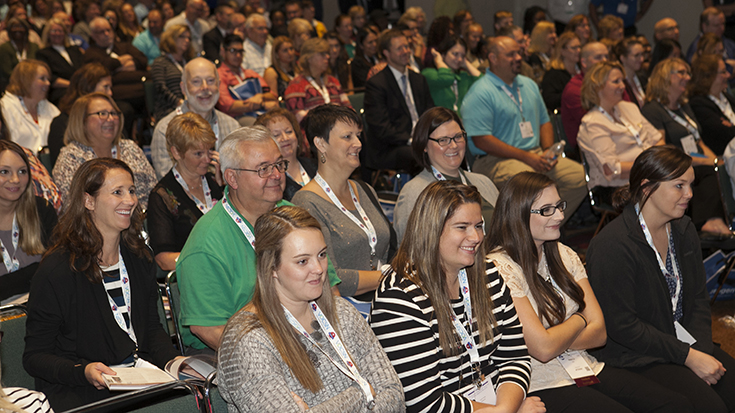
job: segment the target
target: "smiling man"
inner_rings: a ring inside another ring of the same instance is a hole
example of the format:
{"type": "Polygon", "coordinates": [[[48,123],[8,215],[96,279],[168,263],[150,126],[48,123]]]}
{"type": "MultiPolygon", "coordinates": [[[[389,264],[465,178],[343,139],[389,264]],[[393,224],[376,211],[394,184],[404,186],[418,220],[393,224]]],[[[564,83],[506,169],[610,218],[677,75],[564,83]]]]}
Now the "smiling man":
{"type": "Polygon", "coordinates": [[[181,84],[181,88],[186,99],[179,107],[159,121],[155,128],[151,144],[151,155],[156,174],[159,180],[170,170],[173,164],[166,146],[165,134],[171,120],[177,115],[192,111],[200,115],[209,123],[217,137],[217,150],[224,137],[239,127],[239,123],[228,115],[213,108],[219,99],[219,89],[220,81],[217,70],[214,64],[205,58],[197,58],[190,61],[184,68],[181,84]]]}

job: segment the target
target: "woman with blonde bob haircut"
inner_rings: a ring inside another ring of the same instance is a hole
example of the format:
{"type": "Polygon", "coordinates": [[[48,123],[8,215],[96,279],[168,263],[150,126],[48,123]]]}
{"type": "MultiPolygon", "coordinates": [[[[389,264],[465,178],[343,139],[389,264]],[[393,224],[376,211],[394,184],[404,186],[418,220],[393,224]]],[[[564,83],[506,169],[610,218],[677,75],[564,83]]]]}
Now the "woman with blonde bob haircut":
{"type": "Polygon", "coordinates": [[[220,390],[230,409],[246,412],[272,411],[297,412],[312,409],[323,411],[378,412],[405,412],[403,391],[395,371],[366,322],[353,306],[341,298],[332,296],[327,273],[326,245],[318,222],[303,208],[282,205],[257,219],[254,229],[257,264],[257,280],[252,301],[232,317],[225,327],[218,353],[218,373],[220,390]]]}
{"type": "Polygon", "coordinates": [[[124,161],[133,171],[138,199],[143,209],[147,208],[148,197],[156,182],[155,172],[139,146],[131,140],[122,138],[123,115],[112,97],[106,94],[96,92],[80,97],[70,109],[68,126],[64,136],[65,145],[62,149],[53,170],[53,177],[63,198],[69,195],[73,174],[85,161],[95,158],[114,158],[124,161]]]}
{"type": "Polygon", "coordinates": [[[534,80],[540,85],[546,72],[550,69],[551,57],[550,57],[557,40],[556,30],[554,23],[546,21],[539,21],[536,25],[531,33],[530,42],[528,49],[528,62],[532,67],[534,71],[534,80]]]}
{"type": "Polygon", "coordinates": [[[551,57],[550,66],[543,79],[541,85],[542,95],[548,111],[552,111],[561,107],[561,99],[562,93],[566,85],[571,79],[575,75],[579,72],[579,63],[581,48],[581,42],[578,36],[572,32],[565,32],[560,35],[555,44],[551,57]]]}

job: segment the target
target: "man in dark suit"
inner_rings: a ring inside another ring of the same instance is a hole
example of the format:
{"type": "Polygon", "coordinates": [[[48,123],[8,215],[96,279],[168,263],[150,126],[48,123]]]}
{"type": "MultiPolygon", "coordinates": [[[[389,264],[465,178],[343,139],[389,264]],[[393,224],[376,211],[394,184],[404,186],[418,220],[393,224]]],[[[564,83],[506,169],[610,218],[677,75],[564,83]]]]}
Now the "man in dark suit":
{"type": "Polygon", "coordinates": [[[203,56],[218,65],[220,58],[219,54],[221,45],[224,38],[232,28],[229,25],[230,17],[234,14],[235,10],[228,4],[221,4],[215,8],[215,17],[218,25],[208,32],[203,35],[203,56]]]}
{"type": "Polygon", "coordinates": [[[410,143],[413,128],[421,114],[434,105],[427,82],[423,76],[408,68],[411,52],[406,36],[400,30],[392,29],[382,35],[379,41],[379,52],[383,54],[387,61],[387,67],[367,81],[364,104],[368,133],[366,145],[366,161],[368,168],[379,169],[414,169],[417,164],[413,158],[410,143]]]}

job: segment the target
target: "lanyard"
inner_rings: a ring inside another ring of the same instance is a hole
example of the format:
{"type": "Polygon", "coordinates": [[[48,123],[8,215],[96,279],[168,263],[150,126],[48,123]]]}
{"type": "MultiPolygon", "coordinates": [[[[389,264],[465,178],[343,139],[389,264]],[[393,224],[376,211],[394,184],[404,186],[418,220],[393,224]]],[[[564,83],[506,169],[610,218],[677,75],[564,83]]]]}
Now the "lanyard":
{"type": "MultiPolygon", "coordinates": [[[[219,132],[220,132],[216,112],[214,112],[213,114],[212,112],[213,119],[213,123],[209,123],[217,139],[217,149],[219,146],[220,141],[221,143],[219,132]]],[[[183,114],[183,104],[176,108],[176,114],[179,115],[183,114]]]]}
{"type": "MultiPolygon", "coordinates": [[[[296,164],[299,169],[300,174],[301,178],[302,186],[307,184],[311,179],[308,174],[302,166],[298,161],[297,159],[296,164]]],[[[290,177],[290,175],[287,170],[286,174],[287,173],[290,177]]]]}
{"type": "MultiPolygon", "coordinates": [[[[635,207],[639,220],[642,229],[647,242],[654,252],[658,262],[661,272],[665,275],[669,274],[661,257],[654,245],[652,237],[643,217],[642,213],[639,212],[639,206],[637,203],[635,207]]],[[[672,266],[674,274],[673,275],[676,280],[676,290],[673,298],[672,299],[672,312],[675,312],[677,307],[679,297],[681,289],[681,279],[674,256],[672,256],[672,266]]],[[[671,237],[668,223],[666,228],[667,238],[669,241],[669,248],[666,255],[671,254],[672,250],[672,246],[671,237]]]]}
{"type": "Polygon", "coordinates": [[[17,218],[16,214],[14,212],[12,227],[12,243],[14,250],[12,258],[6,248],[3,244],[1,239],[0,242],[0,248],[2,252],[3,260],[8,273],[10,273],[18,270],[20,266],[19,262],[16,256],[18,250],[19,232],[17,218]]]}
{"type": "Polygon", "coordinates": [[[186,193],[195,203],[198,209],[204,214],[206,214],[213,207],[213,203],[209,186],[205,176],[201,176],[202,186],[205,198],[206,205],[204,204],[192,194],[189,190],[188,186],[180,174],[175,166],[171,169],[173,169],[173,174],[178,183],[182,186],[186,193]]]}
{"type": "MultiPolygon", "coordinates": [[[[436,179],[440,181],[446,180],[446,177],[433,166],[431,166],[433,174],[436,179]]],[[[460,170],[459,172],[458,170],[461,182],[465,185],[468,185],[465,177],[460,170]]]]}
{"type": "Polygon", "coordinates": [[[168,54],[168,58],[182,74],[184,73],[184,69],[180,63],[176,61],[172,55],[170,54],[168,54]]]}
{"type": "Polygon", "coordinates": [[[522,96],[520,92],[520,89],[517,85],[516,90],[516,92],[518,96],[518,100],[516,100],[516,99],[508,88],[504,83],[502,86],[503,91],[507,94],[506,95],[513,101],[513,103],[519,108],[522,119],[525,123],[525,117],[523,113],[522,102],[523,104],[522,97],[522,96]]]}
{"type": "MultiPolygon", "coordinates": [[[[640,129],[636,130],[634,126],[621,116],[619,116],[620,120],[620,123],[622,123],[635,139],[637,144],[642,147],[643,145],[640,137],[640,133],[642,129],[642,124],[640,129]]],[[[609,119],[612,123],[618,123],[614,117],[610,114],[605,111],[601,106],[598,106],[598,110],[609,119]]],[[[613,110],[615,113],[615,108],[613,110]]]]}
{"type": "Polygon", "coordinates": [[[347,376],[356,382],[365,394],[368,404],[368,409],[372,410],[375,404],[370,385],[366,379],[362,377],[357,368],[352,361],[350,356],[341,340],[315,301],[311,301],[310,306],[315,317],[320,326],[324,331],[329,342],[344,364],[340,364],[322,349],[290,312],[285,306],[282,306],[286,317],[290,324],[313,344],[341,371],[347,376]]]}
{"type": "Polygon", "coordinates": [[[695,122],[683,111],[681,112],[685,115],[686,120],[682,118],[677,114],[669,109],[670,108],[665,107],[666,110],[673,119],[682,126],[686,128],[695,138],[698,142],[700,139],[700,135],[697,126],[696,122],[695,122]]]}
{"type": "Polygon", "coordinates": [[[639,101],[642,104],[645,100],[645,92],[639,79],[637,75],[634,75],[633,81],[635,86],[634,91],[636,93],[636,97],[639,101]]]}
{"type": "Polygon", "coordinates": [[[716,104],[723,114],[727,117],[730,122],[735,124],[735,113],[726,97],[721,93],[719,99],[711,95],[707,96],[716,104]]]}
{"type": "Polygon", "coordinates": [[[348,180],[348,185],[353,202],[363,222],[362,222],[345,208],[341,202],[333,192],[327,182],[317,173],[314,179],[324,191],[330,199],[344,214],[364,231],[368,238],[368,240],[371,250],[371,256],[370,260],[371,268],[375,270],[374,258],[376,254],[377,237],[376,232],[370,220],[361,206],[352,188],[352,186],[348,180]]]}
{"type": "Polygon", "coordinates": [[[463,300],[463,304],[469,327],[469,333],[457,318],[453,311],[450,315],[453,324],[462,342],[463,346],[469,354],[472,367],[474,372],[479,373],[474,377],[473,382],[479,388],[483,379],[480,373],[480,362],[479,352],[471,336],[472,326],[472,311],[469,284],[467,278],[466,270],[462,269],[458,274],[458,278],[460,287],[460,291],[463,300]]]}
{"type": "Polygon", "coordinates": [[[240,229],[247,239],[252,247],[254,248],[254,244],[255,238],[253,233],[242,218],[235,211],[230,204],[226,195],[222,200],[223,206],[228,214],[233,220],[240,229]]]}
{"type": "Polygon", "coordinates": [[[309,76],[305,77],[309,83],[320,93],[324,101],[324,104],[329,104],[331,101],[328,88],[327,87],[323,77],[321,77],[322,82],[323,86],[321,87],[317,84],[313,78],[309,76]]]}
{"type": "Polygon", "coordinates": [[[130,283],[127,270],[125,266],[120,250],[119,253],[119,271],[121,288],[123,293],[123,297],[127,310],[130,321],[130,326],[128,329],[122,313],[114,301],[110,296],[108,291],[107,297],[116,322],[121,329],[127,332],[130,338],[137,344],[137,340],[132,323],[131,302],[130,283]]]}

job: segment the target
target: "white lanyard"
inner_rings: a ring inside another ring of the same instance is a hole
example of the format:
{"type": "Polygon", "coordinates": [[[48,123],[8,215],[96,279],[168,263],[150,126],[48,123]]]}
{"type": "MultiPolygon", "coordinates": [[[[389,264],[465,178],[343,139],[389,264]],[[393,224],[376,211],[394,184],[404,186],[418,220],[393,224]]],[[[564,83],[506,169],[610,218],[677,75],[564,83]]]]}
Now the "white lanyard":
{"type": "Polygon", "coordinates": [[[341,202],[333,192],[327,182],[317,173],[314,179],[324,191],[330,199],[344,214],[364,231],[367,236],[371,251],[370,265],[374,271],[376,268],[374,261],[376,254],[377,237],[376,232],[370,220],[356,197],[351,185],[348,180],[348,185],[353,202],[362,220],[362,222],[345,208],[341,202]]]}
{"type": "Polygon", "coordinates": [[[128,315],[130,322],[130,327],[128,328],[121,311],[108,292],[107,297],[116,322],[121,329],[127,332],[130,338],[137,344],[137,339],[133,328],[131,306],[130,282],[121,252],[119,250],[119,272],[121,288],[123,293],[123,297],[127,310],[128,315]]]}
{"type": "Polygon", "coordinates": [[[204,204],[192,194],[189,190],[188,186],[174,165],[173,170],[173,174],[178,183],[182,186],[186,193],[195,203],[198,209],[204,214],[206,214],[213,207],[213,203],[209,186],[205,176],[201,176],[202,188],[204,193],[205,199],[206,204],[204,204]]]}
{"type": "Polygon", "coordinates": [[[184,69],[180,63],[176,61],[172,55],[168,53],[168,57],[170,60],[175,66],[182,74],[184,73],[184,69]]]}
{"type": "MultiPolygon", "coordinates": [[[[300,174],[301,178],[302,186],[307,184],[311,179],[308,174],[300,163],[301,162],[296,161],[296,164],[299,169],[300,174]]],[[[289,175],[288,170],[286,173],[289,175]]]]}
{"type": "Polygon", "coordinates": [[[118,154],[118,150],[117,145],[114,145],[111,150],[111,155],[113,159],[117,159],[118,154]]]}
{"type": "Polygon", "coordinates": [[[518,100],[516,100],[516,99],[506,85],[505,84],[501,86],[503,90],[506,94],[513,102],[519,109],[522,117],[522,119],[525,123],[525,117],[523,113],[522,102],[523,104],[522,97],[522,96],[520,92],[520,89],[517,85],[516,90],[516,92],[518,96],[518,100]]]}
{"type": "MultiPolygon", "coordinates": [[[[434,177],[439,181],[446,180],[446,177],[433,166],[431,166],[434,177]]],[[[468,185],[466,179],[462,173],[462,172],[458,170],[460,179],[461,181],[464,185],[468,185]]]]}
{"type": "MultiPolygon", "coordinates": [[[[628,130],[635,139],[637,144],[642,147],[643,145],[640,137],[640,133],[642,129],[642,125],[640,129],[636,130],[634,126],[621,116],[619,116],[620,121],[628,130]]],[[[598,106],[598,110],[609,119],[612,123],[618,123],[615,118],[605,111],[602,107],[598,106]]]]}
{"type": "Polygon", "coordinates": [[[3,244],[1,239],[0,242],[0,248],[2,251],[3,260],[8,273],[10,273],[19,270],[20,264],[16,256],[18,249],[19,232],[16,214],[14,212],[12,227],[12,232],[11,234],[14,251],[12,258],[6,248],[3,244]]]}
{"type": "Polygon", "coordinates": [[[329,104],[331,101],[328,88],[327,87],[325,82],[324,81],[324,77],[321,78],[323,86],[321,87],[317,84],[313,78],[309,76],[305,77],[309,83],[320,93],[324,101],[324,104],[329,104]]]}
{"type": "Polygon", "coordinates": [[[633,89],[637,99],[642,106],[645,101],[645,92],[643,89],[639,79],[635,74],[633,80],[635,86],[633,89]]]}
{"type": "Polygon", "coordinates": [[[718,107],[721,111],[728,119],[731,123],[735,124],[735,113],[726,97],[721,93],[719,99],[711,95],[707,95],[718,107]]]}
{"type": "Polygon", "coordinates": [[[696,124],[682,109],[682,112],[687,120],[682,119],[679,115],[672,111],[668,108],[664,106],[666,110],[673,119],[682,126],[686,128],[695,138],[698,142],[700,139],[700,135],[696,124]]]}
{"type": "Polygon", "coordinates": [[[479,373],[473,379],[474,384],[479,388],[483,379],[480,370],[480,362],[479,352],[475,343],[471,335],[472,327],[472,311],[470,293],[466,270],[462,269],[458,274],[459,286],[463,301],[464,308],[469,327],[470,333],[465,329],[452,310],[450,315],[452,322],[462,342],[463,346],[469,354],[472,367],[474,372],[479,373]]]}
{"type": "MultiPolygon", "coordinates": [[[[213,119],[213,123],[209,123],[217,139],[217,148],[219,147],[219,143],[221,142],[219,134],[219,130],[218,119],[216,113],[212,113],[213,119]]],[[[183,104],[182,105],[176,108],[176,113],[177,115],[181,115],[184,113],[182,108],[183,104]]]]}
{"type": "Polygon", "coordinates": [[[370,386],[366,379],[362,377],[341,340],[315,301],[311,301],[310,306],[315,317],[320,326],[325,333],[329,342],[344,364],[337,363],[328,353],[322,349],[290,312],[286,307],[282,305],[286,317],[290,324],[305,337],[310,341],[341,371],[347,376],[356,382],[365,394],[369,411],[375,406],[375,403],[370,386]]]}
{"type": "MultiPolygon", "coordinates": [[[[639,212],[639,205],[635,204],[635,209],[638,216],[640,224],[647,242],[653,250],[658,262],[661,272],[665,275],[669,274],[661,257],[654,245],[652,237],[643,217],[642,213],[639,212]]],[[[681,289],[681,279],[675,258],[672,254],[672,266],[674,274],[673,275],[676,280],[676,290],[674,296],[672,299],[672,312],[675,312],[677,307],[679,297],[681,289]]],[[[672,253],[671,248],[671,237],[669,229],[669,225],[668,223],[666,229],[668,246],[667,255],[672,253]]]]}
{"type": "Polygon", "coordinates": [[[452,85],[452,90],[454,94],[455,98],[453,105],[453,109],[456,113],[458,110],[458,104],[459,100],[458,91],[458,82],[456,78],[455,78],[452,85]]]}
{"type": "Polygon", "coordinates": [[[225,195],[222,200],[222,204],[226,211],[243,233],[249,242],[254,249],[254,244],[255,238],[253,233],[242,218],[235,211],[230,204],[230,203],[225,195]]]}

